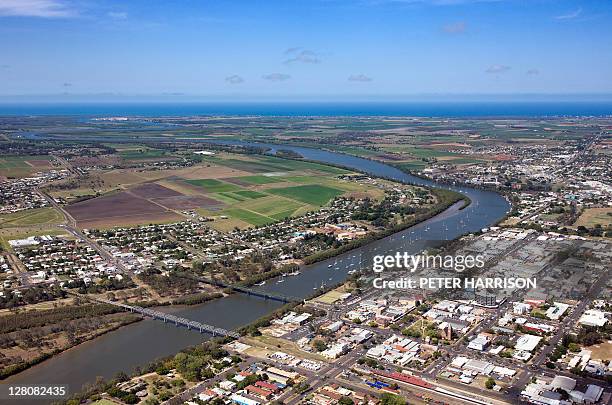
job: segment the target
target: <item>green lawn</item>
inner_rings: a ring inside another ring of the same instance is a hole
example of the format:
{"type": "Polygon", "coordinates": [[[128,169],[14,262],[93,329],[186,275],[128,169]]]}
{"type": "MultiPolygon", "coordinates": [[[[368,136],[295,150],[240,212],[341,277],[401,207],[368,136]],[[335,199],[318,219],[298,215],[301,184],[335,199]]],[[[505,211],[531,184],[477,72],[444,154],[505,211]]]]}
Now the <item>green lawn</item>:
{"type": "Polygon", "coordinates": [[[342,194],[345,191],[334,188],[315,184],[310,185],[304,185],[291,187],[272,189],[267,190],[268,192],[288,198],[300,201],[308,204],[320,206],[325,204],[335,197],[342,194]]]}
{"type": "Polygon", "coordinates": [[[196,180],[186,180],[187,183],[201,187],[205,189],[205,191],[212,193],[219,193],[237,191],[241,189],[239,186],[214,179],[200,179],[196,180]]]}
{"type": "Polygon", "coordinates": [[[223,214],[233,218],[239,219],[249,223],[253,225],[264,225],[275,221],[273,218],[267,217],[254,212],[249,211],[238,208],[229,208],[225,210],[224,209],[223,214]]]}
{"type": "Polygon", "coordinates": [[[39,208],[35,209],[30,209],[8,214],[0,215],[0,227],[14,227],[44,224],[57,224],[62,222],[64,218],[59,212],[52,208],[39,208]]]}

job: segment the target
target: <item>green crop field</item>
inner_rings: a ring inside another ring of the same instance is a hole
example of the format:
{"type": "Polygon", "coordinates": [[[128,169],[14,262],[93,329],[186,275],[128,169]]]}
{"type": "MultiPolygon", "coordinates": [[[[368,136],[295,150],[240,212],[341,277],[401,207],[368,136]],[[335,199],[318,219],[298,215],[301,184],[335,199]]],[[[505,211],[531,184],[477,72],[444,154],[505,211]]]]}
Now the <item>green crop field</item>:
{"type": "Polygon", "coordinates": [[[269,223],[274,222],[274,219],[266,216],[261,215],[257,213],[239,208],[233,207],[235,208],[229,208],[223,211],[223,214],[228,216],[234,218],[247,222],[253,225],[264,225],[269,223]]]}
{"type": "Polygon", "coordinates": [[[247,176],[235,178],[235,180],[238,180],[248,184],[257,185],[273,183],[279,182],[284,180],[277,177],[260,175],[256,175],[252,176],[247,176]]]}
{"type": "Polygon", "coordinates": [[[212,197],[217,200],[225,203],[230,205],[247,200],[247,198],[241,197],[236,195],[232,193],[227,192],[225,193],[215,193],[212,197]]]}
{"type": "MultiPolygon", "coordinates": [[[[248,201],[238,204],[239,207],[262,214],[262,215],[272,217],[282,212],[292,212],[305,205],[298,201],[291,200],[275,195],[270,195],[263,198],[248,201]]],[[[285,214],[282,218],[288,215],[285,214]]]]}
{"type": "Polygon", "coordinates": [[[215,179],[200,179],[198,180],[186,180],[187,183],[204,188],[206,192],[215,193],[229,192],[236,191],[242,189],[238,186],[215,179]]]}
{"type": "Polygon", "coordinates": [[[48,161],[52,159],[49,155],[29,155],[27,156],[10,156],[0,157],[0,175],[11,177],[25,177],[39,170],[41,170],[27,163],[27,161],[48,161]]]}
{"type": "Polygon", "coordinates": [[[335,197],[344,193],[343,191],[335,188],[313,184],[311,185],[305,185],[267,190],[268,192],[285,197],[303,202],[309,204],[320,206],[325,204],[335,197]]]}
{"type": "Polygon", "coordinates": [[[428,165],[424,162],[420,161],[413,161],[409,162],[405,162],[395,163],[392,165],[402,170],[421,170],[427,166],[428,165]]]}
{"type": "Polygon", "coordinates": [[[152,150],[128,150],[122,151],[118,154],[124,159],[131,160],[152,159],[161,157],[165,155],[165,152],[161,150],[156,150],[150,149],[152,150]]]}
{"type": "Polygon", "coordinates": [[[251,190],[240,190],[242,191],[238,191],[231,193],[234,195],[238,195],[242,197],[244,197],[248,199],[258,199],[266,196],[266,194],[259,192],[251,190]]]}

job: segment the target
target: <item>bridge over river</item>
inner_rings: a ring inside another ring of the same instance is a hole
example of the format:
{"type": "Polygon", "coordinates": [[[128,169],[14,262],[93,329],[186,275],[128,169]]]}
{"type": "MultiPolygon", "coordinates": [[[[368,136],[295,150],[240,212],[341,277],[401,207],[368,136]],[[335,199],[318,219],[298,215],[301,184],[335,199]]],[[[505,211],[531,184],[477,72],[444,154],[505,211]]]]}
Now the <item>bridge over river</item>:
{"type": "Polygon", "coordinates": [[[100,303],[115,306],[134,313],[139,313],[150,318],[163,321],[165,323],[172,323],[176,326],[183,326],[190,330],[195,330],[201,333],[208,333],[214,336],[226,336],[238,339],[241,335],[236,332],[217,327],[207,324],[155,310],[150,308],[146,308],[138,306],[125,304],[108,300],[102,298],[82,297],[100,303]]]}
{"type": "Polygon", "coordinates": [[[262,298],[268,300],[278,301],[284,303],[300,303],[304,301],[303,298],[280,294],[280,293],[264,291],[248,287],[225,283],[221,281],[203,278],[183,273],[181,273],[181,277],[189,278],[207,284],[225,289],[229,289],[235,292],[242,293],[250,296],[262,298]]]}

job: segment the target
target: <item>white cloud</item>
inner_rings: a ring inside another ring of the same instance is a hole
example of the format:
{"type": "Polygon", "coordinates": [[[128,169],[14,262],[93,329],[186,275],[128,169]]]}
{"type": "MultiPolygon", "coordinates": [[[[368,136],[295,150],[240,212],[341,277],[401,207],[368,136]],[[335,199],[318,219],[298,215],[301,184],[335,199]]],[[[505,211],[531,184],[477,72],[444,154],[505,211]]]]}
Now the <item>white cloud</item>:
{"type": "Polygon", "coordinates": [[[373,81],[373,79],[363,74],[356,74],[358,75],[353,75],[349,76],[348,81],[357,82],[369,82],[373,81]]]}
{"type": "Polygon", "coordinates": [[[280,82],[285,81],[291,78],[291,76],[286,74],[278,73],[270,73],[272,74],[263,75],[262,78],[266,80],[276,82],[280,82]]]}
{"type": "Polygon", "coordinates": [[[558,20],[569,20],[574,19],[581,15],[581,14],[583,10],[580,6],[579,8],[572,12],[567,14],[555,16],[554,18],[558,20]]]}
{"type": "Polygon", "coordinates": [[[540,71],[537,69],[530,69],[528,70],[527,70],[526,74],[529,75],[539,75],[540,71]]]}
{"type": "Polygon", "coordinates": [[[293,47],[295,48],[290,48],[285,51],[285,54],[292,56],[283,62],[286,64],[300,63],[311,64],[317,64],[321,62],[319,57],[316,52],[307,49],[303,49],[299,47],[293,47]]]}
{"type": "Polygon", "coordinates": [[[512,68],[509,66],[497,64],[494,64],[487,68],[485,72],[488,73],[494,74],[503,73],[508,71],[512,68]]]}
{"type": "Polygon", "coordinates": [[[128,17],[128,13],[126,12],[108,12],[107,14],[110,18],[118,20],[126,20],[128,17]]]}
{"type": "Polygon", "coordinates": [[[244,82],[244,80],[241,76],[237,75],[233,75],[226,77],[225,80],[227,83],[234,84],[239,84],[244,82]]]}
{"type": "Polygon", "coordinates": [[[59,18],[72,17],[78,14],[76,10],[69,8],[63,1],[57,0],[0,0],[0,16],[13,16],[30,17],[53,18],[59,18]]]}

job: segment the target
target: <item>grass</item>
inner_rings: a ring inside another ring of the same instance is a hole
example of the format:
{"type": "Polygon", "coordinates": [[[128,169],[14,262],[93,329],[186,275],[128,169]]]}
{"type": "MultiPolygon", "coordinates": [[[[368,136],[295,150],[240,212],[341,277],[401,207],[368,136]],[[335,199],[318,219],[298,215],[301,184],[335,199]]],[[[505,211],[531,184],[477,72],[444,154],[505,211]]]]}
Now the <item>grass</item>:
{"type": "Polygon", "coordinates": [[[248,198],[249,199],[257,199],[262,198],[266,196],[266,194],[259,192],[251,190],[240,190],[242,191],[237,191],[231,194],[237,195],[248,198]]]}
{"type": "Polygon", "coordinates": [[[256,175],[250,176],[238,177],[234,180],[238,180],[248,184],[254,185],[258,185],[274,183],[283,181],[283,180],[273,176],[256,175]]]}
{"type": "Polygon", "coordinates": [[[290,217],[294,214],[296,210],[294,209],[287,209],[289,210],[285,210],[278,213],[273,214],[269,215],[276,220],[283,220],[290,217]]]}
{"type": "Polygon", "coordinates": [[[39,208],[35,209],[31,209],[8,214],[0,215],[0,227],[14,227],[34,225],[57,224],[63,222],[63,216],[56,210],[52,208],[39,208]]]}
{"type": "Polygon", "coordinates": [[[29,165],[26,161],[37,160],[44,160],[48,161],[52,159],[49,155],[27,155],[25,156],[10,156],[0,157],[0,175],[11,177],[24,177],[42,169],[29,165]]]}
{"type": "Polygon", "coordinates": [[[237,191],[242,189],[238,186],[215,179],[199,179],[197,180],[186,180],[187,183],[204,188],[206,192],[215,193],[219,193],[237,191]]]}
{"type": "Polygon", "coordinates": [[[335,197],[344,193],[343,191],[335,188],[314,184],[309,185],[304,185],[291,187],[272,189],[266,190],[269,192],[281,196],[313,205],[320,206],[325,204],[335,197]]]}
{"type": "Polygon", "coordinates": [[[116,403],[106,399],[101,399],[97,401],[92,403],[91,405],[116,405],[116,403]]]}
{"type": "MultiPolygon", "coordinates": [[[[236,169],[256,173],[303,171],[308,170],[331,174],[340,174],[349,173],[349,171],[326,165],[296,160],[283,159],[270,156],[259,156],[254,157],[250,160],[232,159],[218,160],[216,163],[236,169]]],[[[259,176],[244,176],[250,178],[259,176]]],[[[267,176],[260,177],[273,178],[267,176]]]]}
{"type": "Polygon", "coordinates": [[[231,193],[217,193],[212,195],[213,198],[226,204],[231,205],[235,204],[235,203],[247,200],[246,198],[239,197],[234,195],[231,193]]]}
{"type": "Polygon", "coordinates": [[[147,150],[140,149],[138,150],[125,150],[118,153],[123,159],[130,160],[152,159],[161,157],[166,155],[163,150],[153,150],[155,149],[147,150]]]}
{"type": "Polygon", "coordinates": [[[400,169],[401,170],[421,170],[427,167],[427,163],[420,161],[409,161],[411,162],[406,162],[394,163],[393,165],[400,169]]]}
{"type": "Polygon", "coordinates": [[[319,302],[327,304],[332,304],[339,300],[347,292],[344,284],[342,286],[327,292],[322,295],[317,297],[312,300],[313,301],[319,302]]]}
{"type": "Polygon", "coordinates": [[[262,335],[257,337],[250,337],[244,338],[245,343],[255,347],[262,347],[274,351],[279,350],[284,352],[301,358],[305,358],[317,361],[325,362],[329,362],[329,360],[318,354],[304,351],[295,343],[282,338],[278,338],[266,335],[262,335]]]}
{"type": "Polygon", "coordinates": [[[274,222],[274,219],[254,212],[235,207],[227,209],[223,211],[223,214],[233,218],[235,218],[248,223],[252,225],[264,225],[269,223],[274,222]]]}
{"type": "Polygon", "coordinates": [[[612,208],[589,208],[584,211],[580,216],[574,225],[577,226],[581,225],[591,229],[594,225],[599,224],[604,228],[612,224],[612,208]]]}
{"type": "Polygon", "coordinates": [[[51,236],[63,235],[67,235],[67,232],[65,230],[49,228],[42,226],[38,229],[31,229],[25,230],[21,228],[4,228],[0,229],[0,246],[5,250],[10,250],[10,246],[8,243],[9,240],[20,239],[26,238],[32,236],[53,235],[51,236]]]}
{"type": "Polygon", "coordinates": [[[286,199],[282,197],[274,195],[265,196],[267,197],[247,201],[238,205],[242,208],[260,213],[267,216],[276,213],[290,209],[296,209],[304,204],[296,201],[286,199]]]}

